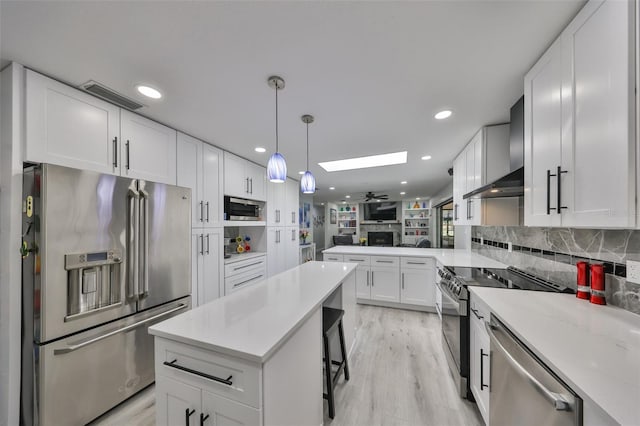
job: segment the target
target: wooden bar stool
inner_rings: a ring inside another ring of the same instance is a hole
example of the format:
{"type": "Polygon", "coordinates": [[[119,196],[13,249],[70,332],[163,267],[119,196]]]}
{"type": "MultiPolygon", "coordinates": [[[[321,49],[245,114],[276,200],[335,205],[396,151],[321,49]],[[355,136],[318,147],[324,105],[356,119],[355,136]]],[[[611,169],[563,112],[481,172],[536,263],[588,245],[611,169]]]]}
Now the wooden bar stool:
{"type": "Polygon", "coordinates": [[[349,381],[349,373],[342,320],[344,314],[343,310],[326,307],[323,307],[323,324],[324,364],[327,393],[323,394],[324,399],[328,399],[329,416],[332,420],[335,415],[335,411],[334,388],[338,381],[341,372],[344,370],[344,374],[345,380],[349,381]],[[331,359],[330,337],[334,333],[337,327],[339,334],[340,346],[342,361],[336,361],[331,359]],[[337,371],[333,374],[332,369],[332,365],[338,365],[337,371]]]}

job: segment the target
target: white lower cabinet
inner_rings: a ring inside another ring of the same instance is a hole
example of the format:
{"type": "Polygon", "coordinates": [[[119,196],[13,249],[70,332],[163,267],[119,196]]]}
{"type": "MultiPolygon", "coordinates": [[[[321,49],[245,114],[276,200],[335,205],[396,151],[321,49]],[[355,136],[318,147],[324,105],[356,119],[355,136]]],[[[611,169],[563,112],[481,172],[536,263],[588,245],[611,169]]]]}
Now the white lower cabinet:
{"type": "Polygon", "coordinates": [[[371,295],[371,299],[375,300],[393,302],[400,302],[400,265],[399,258],[395,257],[377,256],[371,256],[370,260],[371,264],[370,271],[371,295]]]}
{"type": "Polygon", "coordinates": [[[490,376],[490,340],[485,328],[484,322],[489,321],[490,315],[489,309],[472,296],[470,304],[470,388],[485,424],[489,424],[490,376]]]}
{"type": "Polygon", "coordinates": [[[358,266],[356,270],[356,297],[362,299],[371,299],[370,274],[370,256],[350,255],[344,255],[343,262],[358,263],[358,266]]]}
{"type": "Polygon", "coordinates": [[[401,284],[400,303],[435,307],[435,273],[434,262],[432,259],[408,258],[403,258],[403,263],[401,271],[401,284]]]}
{"type": "Polygon", "coordinates": [[[267,257],[262,255],[227,264],[225,264],[224,294],[225,296],[264,280],[267,278],[267,257]]]}
{"type": "Polygon", "coordinates": [[[156,377],[156,425],[182,425],[197,424],[197,418],[201,411],[201,389],[163,376],[156,377]]]}
{"type": "Polygon", "coordinates": [[[194,307],[199,306],[210,301],[218,298],[221,294],[221,284],[223,280],[223,228],[214,228],[212,229],[192,229],[192,303],[194,307]]]}
{"type": "Polygon", "coordinates": [[[248,426],[261,424],[261,412],[256,409],[247,408],[242,405],[206,391],[202,391],[202,407],[199,422],[199,426],[213,425],[211,426],[234,425],[248,425],[248,426]]]}

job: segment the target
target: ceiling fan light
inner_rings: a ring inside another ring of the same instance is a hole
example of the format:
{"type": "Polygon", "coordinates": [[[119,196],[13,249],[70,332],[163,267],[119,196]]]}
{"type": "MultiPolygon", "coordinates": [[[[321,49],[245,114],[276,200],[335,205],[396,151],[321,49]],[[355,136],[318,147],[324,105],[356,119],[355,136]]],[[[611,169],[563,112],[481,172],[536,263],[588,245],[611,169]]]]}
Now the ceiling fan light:
{"type": "Polygon", "coordinates": [[[316,187],[315,179],[310,171],[306,171],[302,177],[300,183],[302,193],[307,194],[311,194],[315,193],[316,187]]]}
{"type": "Polygon", "coordinates": [[[284,158],[280,153],[276,152],[269,158],[267,166],[267,175],[270,182],[275,183],[284,183],[286,179],[287,173],[287,169],[286,162],[284,158]]]}

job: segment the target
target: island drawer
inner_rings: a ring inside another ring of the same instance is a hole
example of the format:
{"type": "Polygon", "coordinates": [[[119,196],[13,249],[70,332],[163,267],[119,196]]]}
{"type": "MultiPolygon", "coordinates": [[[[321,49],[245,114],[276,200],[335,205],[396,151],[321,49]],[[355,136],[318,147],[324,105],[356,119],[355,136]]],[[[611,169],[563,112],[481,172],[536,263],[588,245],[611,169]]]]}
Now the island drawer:
{"type": "Polygon", "coordinates": [[[371,266],[386,267],[399,267],[400,262],[399,261],[399,257],[383,256],[371,256],[371,266]]]}
{"type": "Polygon", "coordinates": [[[401,257],[401,264],[402,268],[423,269],[435,269],[435,261],[433,258],[417,257],[401,257]]]}
{"type": "Polygon", "coordinates": [[[261,408],[261,368],[256,364],[182,343],[156,337],[155,342],[155,355],[156,371],[162,375],[191,385],[259,409],[261,408]]]}
{"type": "Polygon", "coordinates": [[[344,262],[349,262],[356,263],[360,264],[364,266],[369,266],[370,264],[370,257],[368,256],[356,255],[344,255],[344,262]]]}

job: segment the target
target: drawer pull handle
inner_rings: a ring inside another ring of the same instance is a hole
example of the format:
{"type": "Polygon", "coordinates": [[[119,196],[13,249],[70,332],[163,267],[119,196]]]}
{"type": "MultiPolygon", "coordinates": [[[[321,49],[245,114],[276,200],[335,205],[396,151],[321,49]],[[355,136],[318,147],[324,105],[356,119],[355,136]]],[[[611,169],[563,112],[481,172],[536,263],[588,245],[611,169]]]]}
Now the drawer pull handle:
{"type": "Polygon", "coordinates": [[[200,416],[200,426],[204,426],[204,422],[211,416],[209,414],[205,415],[203,414],[205,413],[201,413],[200,416]]]}
{"type": "Polygon", "coordinates": [[[264,262],[262,261],[258,261],[253,263],[241,266],[235,267],[234,270],[235,271],[247,268],[256,265],[258,265],[264,262]]]}
{"type": "Polygon", "coordinates": [[[418,265],[424,265],[427,263],[423,262],[414,262],[408,261],[407,264],[418,265]]]}
{"type": "Polygon", "coordinates": [[[187,408],[185,410],[185,425],[188,426],[190,425],[190,416],[194,414],[195,410],[196,409],[189,410],[191,409],[187,408]]]}
{"type": "Polygon", "coordinates": [[[227,379],[223,379],[215,376],[204,373],[176,364],[177,359],[172,360],[174,361],[169,362],[165,361],[163,364],[170,367],[193,374],[230,386],[234,385],[231,380],[233,375],[230,375],[227,379]]]}
{"type": "Polygon", "coordinates": [[[256,280],[262,277],[263,276],[261,273],[260,275],[253,277],[241,282],[234,284],[233,287],[234,288],[238,287],[242,285],[251,281],[256,280]]]}
{"type": "Polygon", "coordinates": [[[393,263],[393,261],[387,260],[376,260],[377,263],[393,263]]]}

